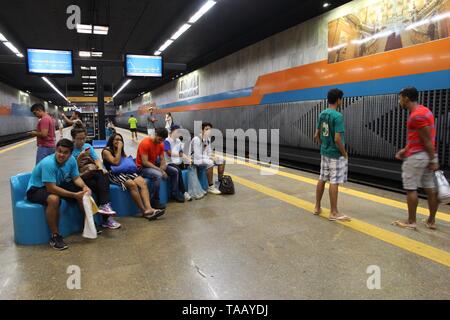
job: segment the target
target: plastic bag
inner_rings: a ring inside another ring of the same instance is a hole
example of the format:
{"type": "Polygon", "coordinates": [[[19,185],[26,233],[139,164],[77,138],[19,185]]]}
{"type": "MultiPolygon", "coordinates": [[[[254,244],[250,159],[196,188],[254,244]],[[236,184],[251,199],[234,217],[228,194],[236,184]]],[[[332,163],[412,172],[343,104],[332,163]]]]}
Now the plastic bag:
{"type": "Polygon", "coordinates": [[[444,171],[437,170],[439,171],[435,171],[435,175],[437,184],[438,192],[438,198],[441,203],[444,204],[450,203],[450,186],[443,172],[444,171]]]}
{"type": "Polygon", "coordinates": [[[83,197],[83,205],[85,212],[85,216],[83,233],[82,235],[84,238],[95,239],[97,238],[97,232],[93,216],[95,208],[97,213],[98,209],[98,208],[90,195],[85,194],[83,197]],[[94,202],[95,207],[93,208],[92,202],[94,202]]]}
{"type": "Polygon", "coordinates": [[[197,170],[196,166],[195,166],[190,165],[188,169],[188,193],[195,199],[200,199],[207,193],[203,189],[198,178],[197,170]]]}

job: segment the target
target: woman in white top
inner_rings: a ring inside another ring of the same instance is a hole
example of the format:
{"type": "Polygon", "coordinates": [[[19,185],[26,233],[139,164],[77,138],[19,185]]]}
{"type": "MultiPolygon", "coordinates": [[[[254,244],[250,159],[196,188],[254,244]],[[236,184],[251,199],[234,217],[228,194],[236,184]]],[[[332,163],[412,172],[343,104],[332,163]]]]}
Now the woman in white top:
{"type": "Polygon", "coordinates": [[[171,132],[171,128],[173,124],[173,119],[171,113],[169,112],[170,113],[166,113],[165,118],[165,127],[167,130],[169,134],[171,132]]]}

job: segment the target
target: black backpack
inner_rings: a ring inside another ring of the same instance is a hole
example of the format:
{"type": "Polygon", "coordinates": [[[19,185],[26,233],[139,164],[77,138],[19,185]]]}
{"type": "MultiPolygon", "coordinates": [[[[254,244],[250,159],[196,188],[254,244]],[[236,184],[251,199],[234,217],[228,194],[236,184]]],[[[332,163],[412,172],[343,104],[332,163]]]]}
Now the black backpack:
{"type": "Polygon", "coordinates": [[[221,180],[219,187],[219,191],[220,190],[222,194],[233,194],[235,193],[234,184],[231,177],[227,175],[224,175],[221,180]]]}

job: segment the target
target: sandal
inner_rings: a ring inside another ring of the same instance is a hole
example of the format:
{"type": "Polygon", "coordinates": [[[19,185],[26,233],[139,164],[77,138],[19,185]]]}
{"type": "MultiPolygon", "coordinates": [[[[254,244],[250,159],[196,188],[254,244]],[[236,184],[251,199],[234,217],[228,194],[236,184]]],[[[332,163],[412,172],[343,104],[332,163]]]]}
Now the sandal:
{"type": "Polygon", "coordinates": [[[397,226],[403,228],[412,230],[416,230],[417,226],[415,223],[411,224],[412,223],[408,223],[398,220],[391,223],[391,225],[397,226]]]}
{"type": "Polygon", "coordinates": [[[154,220],[163,215],[164,215],[165,211],[165,209],[156,209],[150,214],[145,214],[142,216],[150,221],[154,220]]]}
{"type": "Polygon", "coordinates": [[[314,209],[313,214],[316,215],[320,215],[322,213],[322,209],[319,209],[317,212],[316,209],[314,209]]]}
{"type": "Polygon", "coordinates": [[[345,215],[343,215],[335,217],[330,215],[328,219],[331,221],[351,221],[351,218],[345,215]]]}
{"type": "Polygon", "coordinates": [[[424,219],[423,221],[426,227],[431,230],[436,230],[437,228],[435,223],[430,223],[426,220],[424,219]]]}

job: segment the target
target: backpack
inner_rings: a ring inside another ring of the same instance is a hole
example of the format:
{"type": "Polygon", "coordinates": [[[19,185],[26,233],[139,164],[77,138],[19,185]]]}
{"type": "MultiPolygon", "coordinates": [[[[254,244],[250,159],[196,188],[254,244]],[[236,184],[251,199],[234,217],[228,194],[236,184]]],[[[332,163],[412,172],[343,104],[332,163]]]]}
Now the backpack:
{"type": "Polygon", "coordinates": [[[235,193],[234,184],[231,177],[227,175],[224,175],[221,180],[219,186],[219,190],[220,190],[222,194],[233,194],[235,193]]]}

